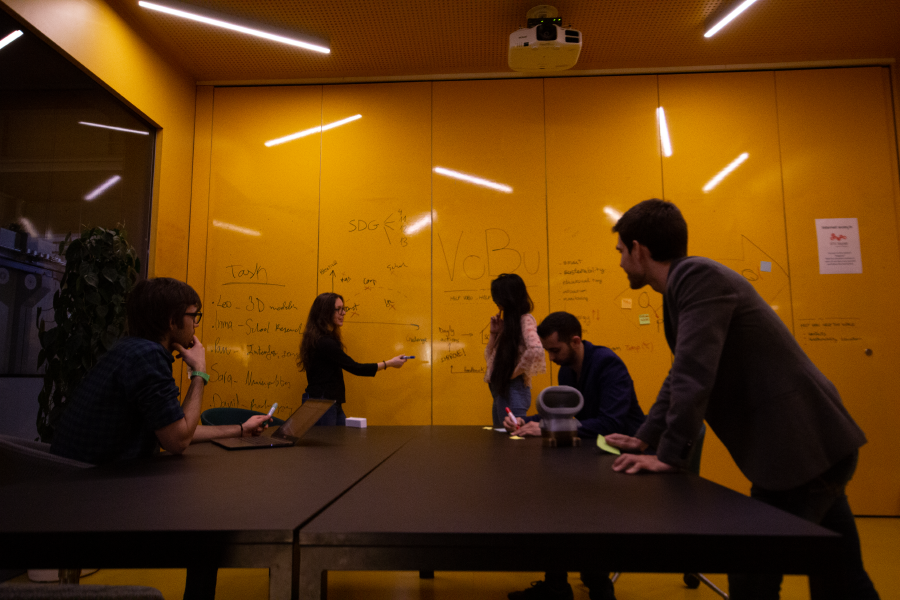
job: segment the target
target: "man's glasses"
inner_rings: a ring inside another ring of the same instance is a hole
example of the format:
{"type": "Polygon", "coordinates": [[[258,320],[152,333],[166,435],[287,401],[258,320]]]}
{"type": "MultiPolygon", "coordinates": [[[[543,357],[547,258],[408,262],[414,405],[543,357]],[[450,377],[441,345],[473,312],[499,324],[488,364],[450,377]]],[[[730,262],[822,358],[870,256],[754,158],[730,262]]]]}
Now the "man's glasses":
{"type": "Polygon", "coordinates": [[[199,325],[200,322],[203,314],[200,310],[195,312],[187,312],[183,315],[193,317],[194,323],[195,325],[199,325]]]}

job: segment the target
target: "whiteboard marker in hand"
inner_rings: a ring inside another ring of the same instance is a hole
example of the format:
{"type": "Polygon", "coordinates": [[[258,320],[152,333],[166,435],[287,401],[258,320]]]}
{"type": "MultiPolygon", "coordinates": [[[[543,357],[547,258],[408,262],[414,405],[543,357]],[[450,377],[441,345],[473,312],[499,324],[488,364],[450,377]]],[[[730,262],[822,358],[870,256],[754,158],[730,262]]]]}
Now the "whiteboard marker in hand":
{"type": "Polygon", "coordinates": [[[278,402],[275,402],[271,407],[269,413],[268,411],[267,417],[272,417],[274,413],[278,406],[278,402]]]}
{"type": "Polygon", "coordinates": [[[512,420],[516,427],[515,431],[518,431],[519,427],[517,418],[515,416],[511,411],[509,407],[506,407],[505,409],[508,415],[512,420]]]}

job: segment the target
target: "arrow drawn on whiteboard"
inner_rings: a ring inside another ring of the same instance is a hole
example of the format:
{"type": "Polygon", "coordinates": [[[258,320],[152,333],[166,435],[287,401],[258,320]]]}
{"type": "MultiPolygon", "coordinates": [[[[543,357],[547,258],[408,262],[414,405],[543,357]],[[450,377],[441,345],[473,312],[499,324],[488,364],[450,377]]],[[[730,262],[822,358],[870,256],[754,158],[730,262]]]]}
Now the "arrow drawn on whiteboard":
{"type": "Polygon", "coordinates": [[[344,324],[367,324],[390,325],[408,326],[415,327],[418,331],[419,325],[418,324],[408,323],[403,323],[381,322],[369,322],[351,321],[344,324]]]}

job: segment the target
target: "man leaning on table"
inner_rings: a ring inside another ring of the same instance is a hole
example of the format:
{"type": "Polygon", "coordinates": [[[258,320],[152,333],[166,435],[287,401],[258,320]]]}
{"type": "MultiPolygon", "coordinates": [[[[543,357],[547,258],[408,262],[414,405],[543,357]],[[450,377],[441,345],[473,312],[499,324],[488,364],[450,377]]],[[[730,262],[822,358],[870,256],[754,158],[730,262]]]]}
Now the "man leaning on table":
{"type": "MultiPolygon", "coordinates": [[[[675,471],[684,467],[705,418],[752,484],[750,496],[842,534],[841,572],[822,577],[810,576],[811,599],[831,598],[878,599],[878,595],[863,567],[855,521],[844,491],[856,468],[859,447],[866,442],[864,434],[848,414],[835,387],[811,362],[782,321],[742,275],[710,259],[687,256],[687,225],[676,205],[655,198],[637,204],[622,216],[612,230],[619,235],[617,247],[632,290],[648,286],[663,295],[665,336],[675,359],[646,421],[633,437],[617,434],[607,436],[607,442],[629,452],[615,460],[613,470],[626,473],[675,471]],[[655,449],[655,454],[638,454],[649,448],[655,449]]],[[[734,600],[766,600],[779,598],[781,574],[729,574],[730,597],[734,600]]]]}
{"type": "MultiPolygon", "coordinates": [[[[239,425],[208,426],[198,425],[202,405],[203,389],[207,382],[205,351],[194,331],[201,317],[199,296],[188,284],[169,278],[158,278],[138,283],[129,295],[126,306],[129,336],[116,343],[87,374],[70,399],[51,442],[51,453],[97,465],[154,455],[162,448],[174,454],[182,454],[191,443],[217,438],[259,435],[266,426],[267,415],[256,415],[239,425]],[[173,353],[183,360],[191,372],[191,383],[182,405],[179,401],[179,389],[172,375],[173,353]]],[[[189,569],[184,598],[213,598],[217,574],[214,569],[189,569]]]]}
{"type": "MultiPolygon", "coordinates": [[[[576,316],[566,312],[554,312],[547,316],[537,328],[538,335],[551,360],[559,366],[558,383],[574,387],[582,393],[584,402],[583,407],[576,416],[580,423],[578,431],[580,437],[591,439],[615,432],[633,435],[644,420],[644,414],[637,401],[632,379],[623,361],[610,349],[582,339],[582,327],[576,316]]],[[[565,571],[550,571],[545,574],[545,580],[532,583],[532,588],[508,594],[509,600],[572,600],[573,593],[565,571]]],[[[581,579],[588,589],[591,600],[615,600],[613,585],[608,571],[596,570],[581,572],[581,579]]],[[[541,436],[540,416],[513,419],[507,415],[504,425],[508,432],[523,436],[541,436]]]]}

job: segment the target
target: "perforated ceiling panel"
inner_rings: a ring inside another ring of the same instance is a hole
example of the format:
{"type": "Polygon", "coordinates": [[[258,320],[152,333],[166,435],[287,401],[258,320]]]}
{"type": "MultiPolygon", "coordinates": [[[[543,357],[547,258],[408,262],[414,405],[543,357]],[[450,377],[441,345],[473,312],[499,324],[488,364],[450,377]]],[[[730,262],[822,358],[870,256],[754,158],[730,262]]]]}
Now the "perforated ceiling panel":
{"type": "MultiPolygon", "coordinates": [[[[510,72],[506,61],[509,34],[525,25],[525,13],[536,1],[464,0],[386,0],[375,2],[360,0],[190,0],[191,4],[257,24],[330,40],[332,53],[326,56],[138,8],[137,0],[106,0],[144,34],[149,42],[201,82],[233,82],[441,75],[510,72]]],[[[708,20],[734,3],[715,0],[562,0],[555,2],[564,23],[582,31],[585,45],[575,70],[634,69],[900,57],[900,0],[760,0],[712,39],[702,37],[708,20]]]]}

